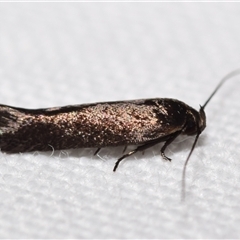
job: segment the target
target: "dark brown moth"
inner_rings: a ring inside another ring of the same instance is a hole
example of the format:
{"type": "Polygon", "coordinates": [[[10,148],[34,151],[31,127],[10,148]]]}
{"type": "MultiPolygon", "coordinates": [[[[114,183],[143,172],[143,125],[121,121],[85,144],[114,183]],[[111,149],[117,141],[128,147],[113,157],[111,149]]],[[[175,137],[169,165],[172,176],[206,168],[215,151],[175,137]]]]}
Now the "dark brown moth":
{"type": "Polygon", "coordinates": [[[179,134],[194,135],[202,131],[205,127],[205,114],[202,108],[199,113],[184,103],[177,100],[163,98],[165,99],[153,99],[97,103],[91,104],[32,110],[0,105],[0,147],[3,152],[12,153],[35,151],[47,151],[53,148],[56,150],[74,148],[83,148],[115,146],[134,144],[141,144],[136,150],[125,155],[121,159],[131,155],[135,152],[144,150],[160,142],[166,141],[161,150],[163,157],[169,159],[163,154],[166,148],[179,134]]]}
{"type": "Polygon", "coordinates": [[[136,149],[127,153],[118,159],[113,170],[115,172],[119,164],[123,159],[140,151],[143,151],[161,142],[164,142],[161,151],[162,157],[167,160],[172,160],[164,155],[167,146],[180,134],[189,135],[196,135],[193,145],[185,163],[183,174],[183,182],[185,177],[186,166],[199,137],[206,126],[206,118],[204,110],[210,100],[224,82],[228,79],[240,73],[240,70],[236,70],[225,76],[203,106],[197,111],[186,104],[178,100],[165,98],[160,98],[126,101],[106,102],[76,105],[61,107],[41,109],[26,109],[4,105],[0,105],[0,147],[2,152],[11,153],[38,151],[58,150],[74,148],[98,148],[97,152],[101,148],[111,146],[116,146],[139,145],[136,149]]]}

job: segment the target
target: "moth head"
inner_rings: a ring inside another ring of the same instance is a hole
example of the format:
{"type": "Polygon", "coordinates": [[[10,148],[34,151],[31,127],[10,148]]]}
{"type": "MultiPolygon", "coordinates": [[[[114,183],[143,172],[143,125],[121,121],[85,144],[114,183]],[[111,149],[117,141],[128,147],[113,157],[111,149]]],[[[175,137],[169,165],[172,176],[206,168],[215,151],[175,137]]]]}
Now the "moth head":
{"type": "Polygon", "coordinates": [[[200,108],[199,112],[193,109],[194,108],[189,108],[187,112],[187,117],[185,127],[183,130],[183,133],[187,135],[200,135],[203,130],[205,129],[206,125],[206,116],[204,110],[204,108],[200,106],[200,108]]]}

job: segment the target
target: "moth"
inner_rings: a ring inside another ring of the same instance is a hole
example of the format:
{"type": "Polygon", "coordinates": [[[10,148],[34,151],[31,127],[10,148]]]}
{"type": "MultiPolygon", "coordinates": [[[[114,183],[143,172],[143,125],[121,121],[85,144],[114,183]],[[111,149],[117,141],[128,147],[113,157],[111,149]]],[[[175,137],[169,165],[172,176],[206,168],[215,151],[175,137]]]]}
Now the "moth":
{"type": "Polygon", "coordinates": [[[116,171],[120,162],[124,159],[138,152],[143,151],[161,142],[165,142],[161,148],[161,156],[168,161],[172,160],[165,155],[165,150],[180,134],[185,135],[196,135],[195,139],[189,154],[186,160],[183,172],[183,179],[185,179],[186,166],[193,151],[200,135],[206,127],[206,122],[205,107],[226,80],[240,73],[240,69],[232,72],[223,78],[202,107],[198,111],[181,101],[175,99],[165,98],[159,98],[125,101],[105,102],[40,109],[28,109],[4,105],[0,105],[0,148],[2,152],[10,153],[14,153],[36,151],[47,151],[52,149],[59,150],[75,148],[97,148],[96,154],[102,147],[137,145],[135,149],[121,156],[116,162],[113,171],[116,171]]]}

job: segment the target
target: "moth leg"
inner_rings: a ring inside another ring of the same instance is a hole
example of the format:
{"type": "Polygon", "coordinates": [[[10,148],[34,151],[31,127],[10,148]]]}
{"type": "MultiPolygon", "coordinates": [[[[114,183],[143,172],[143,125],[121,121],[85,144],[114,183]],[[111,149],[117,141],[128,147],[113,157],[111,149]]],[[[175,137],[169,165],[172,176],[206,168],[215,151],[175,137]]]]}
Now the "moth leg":
{"type": "Polygon", "coordinates": [[[168,158],[165,154],[164,152],[168,146],[169,145],[175,140],[173,139],[177,139],[175,138],[182,132],[180,131],[175,133],[168,139],[166,140],[168,141],[166,141],[161,149],[161,155],[165,161],[166,160],[171,161],[171,158],[168,158]]]}
{"type": "Polygon", "coordinates": [[[158,138],[156,141],[152,141],[140,146],[139,146],[135,149],[131,151],[119,158],[115,164],[113,171],[117,171],[116,170],[120,162],[127,157],[128,157],[140,151],[143,151],[157,144],[158,142],[159,144],[158,138]]]}
{"type": "Polygon", "coordinates": [[[94,155],[98,155],[97,154],[101,149],[102,148],[97,148],[97,149],[94,153],[94,155]]]}
{"type": "Polygon", "coordinates": [[[127,144],[124,148],[122,153],[124,153],[126,151],[127,147],[127,144]]]}

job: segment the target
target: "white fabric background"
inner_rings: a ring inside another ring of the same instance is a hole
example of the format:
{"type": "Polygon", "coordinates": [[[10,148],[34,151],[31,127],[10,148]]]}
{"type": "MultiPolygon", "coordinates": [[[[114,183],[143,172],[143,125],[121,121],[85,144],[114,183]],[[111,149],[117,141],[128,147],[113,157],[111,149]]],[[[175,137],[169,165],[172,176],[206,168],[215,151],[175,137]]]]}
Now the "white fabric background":
{"type": "MultiPolygon", "coordinates": [[[[204,102],[222,77],[231,71],[240,67],[240,3],[0,3],[0,103],[27,108],[49,107],[90,102],[159,97],[170,97],[180,99],[196,109],[204,102]]],[[[9,238],[217,238],[240,238],[240,123],[239,102],[240,77],[236,77],[225,84],[206,108],[207,126],[193,154],[187,170],[186,202],[180,202],[182,168],[194,138],[185,137],[178,139],[169,148],[167,155],[173,159],[171,163],[162,160],[159,153],[160,145],[148,150],[143,154],[138,154],[123,162],[116,173],[111,172],[115,162],[122,153],[123,147],[103,149],[97,156],[93,156],[95,149],[82,149],[54,152],[17,154],[11,155],[0,153],[0,237],[9,238]]]]}

